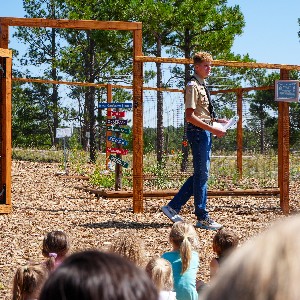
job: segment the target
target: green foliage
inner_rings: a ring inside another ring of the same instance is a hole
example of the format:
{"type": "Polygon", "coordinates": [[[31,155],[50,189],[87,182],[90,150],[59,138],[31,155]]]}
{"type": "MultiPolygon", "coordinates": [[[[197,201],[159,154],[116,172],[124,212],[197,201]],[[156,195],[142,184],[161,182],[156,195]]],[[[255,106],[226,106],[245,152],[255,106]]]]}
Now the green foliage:
{"type": "Polygon", "coordinates": [[[110,172],[107,172],[102,169],[97,167],[94,172],[90,177],[90,182],[93,186],[107,188],[111,188],[114,186],[115,182],[115,177],[114,173],[110,172]]]}

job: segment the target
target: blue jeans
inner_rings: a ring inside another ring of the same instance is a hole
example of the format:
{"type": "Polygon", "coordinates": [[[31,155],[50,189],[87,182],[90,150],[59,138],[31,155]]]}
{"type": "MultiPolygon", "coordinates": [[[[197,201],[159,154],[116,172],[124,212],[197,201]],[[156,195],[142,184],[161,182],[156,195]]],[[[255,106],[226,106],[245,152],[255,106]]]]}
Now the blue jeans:
{"type": "Polygon", "coordinates": [[[194,174],[188,178],[173,199],[169,202],[169,206],[179,213],[183,205],[185,205],[191,196],[194,195],[195,214],[198,220],[202,220],[208,217],[208,213],[206,209],[207,197],[207,182],[209,174],[210,164],[211,148],[212,140],[211,133],[195,126],[191,124],[188,124],[187,131],[187,138],[191,147],[193,158],[193,162],[194,174]]]}

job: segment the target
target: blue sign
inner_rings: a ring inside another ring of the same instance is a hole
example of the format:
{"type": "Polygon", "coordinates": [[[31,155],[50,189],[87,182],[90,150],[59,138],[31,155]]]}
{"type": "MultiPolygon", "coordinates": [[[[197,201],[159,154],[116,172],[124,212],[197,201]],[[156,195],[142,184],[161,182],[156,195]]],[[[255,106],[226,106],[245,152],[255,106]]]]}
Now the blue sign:
{"type": "Polygon", "coordinates": [[[132,103],[125,103],[127,102],[119,103],[107,103],[102,102],[101,104],[100,102],[98,107],[103,109],[106,108],[132,108],[132,103]]]}
{"type": "Polygon", "coordinates": [[[114,136],[108,136],[108,141],[115,142],[115,143],[125,145],[125,146],[129,144],[128,143],[126,140],[119,138],[118,138],[114,136]]]}
{"type": "Polygon", "coordinates": [[[293,102],[298,102],[299,100],[299,81],[297,80],[276,80],[275,83],[275,99],[276,101],[293,102]]]}

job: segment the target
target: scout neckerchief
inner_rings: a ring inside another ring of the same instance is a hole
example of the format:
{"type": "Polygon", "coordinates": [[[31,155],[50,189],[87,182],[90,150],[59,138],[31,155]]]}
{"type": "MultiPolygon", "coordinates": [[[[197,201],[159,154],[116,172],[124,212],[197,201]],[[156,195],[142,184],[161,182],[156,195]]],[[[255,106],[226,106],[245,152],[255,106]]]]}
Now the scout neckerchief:
{"type": "Polygon", "coordinates": [[[195,80],[202,86],[203,86],[206,92],[207,97],[209,102],[209,110],[210,116],[212,120],[216,120],[217,119],[216,114],[214,110],[213,103],[212,105],[212,100],[210,94],[210,93],[206,85],[202,83],[200,83],[198,79],[194,76],[193,75],[190,79],[190,80],[194,79],[195,80]]]}

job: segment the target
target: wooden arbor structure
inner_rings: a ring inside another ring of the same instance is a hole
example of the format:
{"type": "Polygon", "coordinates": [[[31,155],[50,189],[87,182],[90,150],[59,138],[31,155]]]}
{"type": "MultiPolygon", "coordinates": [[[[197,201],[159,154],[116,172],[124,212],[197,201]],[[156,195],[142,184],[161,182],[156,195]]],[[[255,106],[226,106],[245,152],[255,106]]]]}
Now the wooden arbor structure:
{"type": "MultiPolygon", "coordinates": [[[[80,30],[124,30],[133,32],[133,57],[142,56],[142,22],[103,21],[83,20],[47,19],[15,18],[5,18],[0,18],[0,57],[6,58],[6,77],[1,77],[1,105],[0,109],[1,121],[1,129],[0,133],[1,147],[1,171],[1,181],[0,192],[2,196],[0,203],[0,213],[6,213],[11,211],[11,56],[11,51],[8,50],[9,34],[9,26],[65,28],[80,30]]],[[[143,177],[142,173],[143,159],[143,101],[142,96],[143,68],[143,63],[138,61],[133,60],[133,143],[135,146],[133,150],[133,166],[136,166],[133,171],[133,188],[135,192],[133,208],[134,206],[134,212],[142,212],[143,208],[143,177]]]]}
{"type": "MultiPolygon", "coordinates": [[[[290,209],[289,204],[289,128],[289,102],[278,102],[278,185],[280,197],[280,206],[284,214],[288,214],[290,209]]],[[[280,80],[289,80],[289,72],[292,70],[300,71],[300,66],[296,65],[287,65],[249,62],[226,61],[216,60],[212,62],[214,66],[223,66],[239,68],[253,68],[276,69],[280,69],[280,80]]],[[[242,171],[242,153],[243,149],[242,132],[242,101],[243,93],[251,90],[260,89],[269,89],[272,87],[266,87],[264,88],[242,88],[234,89],[230,92],[234,92],[237,94],[237,114],[239,115],[239,119],[237,127],[238,136],[237,137],[237,165],[238,171],[241,177],[242,171]]],[[[138,57],[135,57],[135,61],[143,62],[168,63],[187,64],[191,64],[193,63],[192,59],[179,59],[173,58],[151,57],[142,56],[138,57]]],[[[216,91],[215,93],[229,92],[231,90],[216,91]]]]}
{"type": "MultiPolygon", "coordinates": [[[[192,59],[179,59],[152,57],[148,57],[142,56],[142,23],[138,22],[99,21],[83,20],[32,19],[26,18],[0,18],[0,48],[3,48],[2,53],[10,53],[8,50],[9,26],[43,27],[58,28],[67,28],[81,30],[125,30],[133,32],[133,145],[133,212],[138,213],[143,211],[143,62],[192,64],[192,59]]],[[[11,207],[11,139],[11,62],[8,57],[6,65],[6,80],[2,79],[1,83],[2,101],[0,109],[1,121],[1,138],[2,143],[1,152],[1,190],[4,186],[5,195],[0,203],[0,213],[10,211],[2,207],[11,207]]],[[[279,129],[278,140],[279,138],[278,157],[278,184],[280,191],[280,206],[286,215],[289,211],[289,104],[285,102],[279,102],[279,120],[278,125],[279,129]]],[[[280,69],[280,75],[281,79],[289,79],[289,70],[300,70],[300,66],[272,64],[235,62],[215,60],[212,65],[219,66],[257,68],[280,69]]],[[[242,136],[238,137],[238,164],[241,163],[242,155],[242,136]]],[[[242,113],[241,101],[238,101],[238,113],[240,117],[238,128],[242,127],[241,113],[242,113]]],[[[243,89],[240,89],[238,93],[238,99],[242,99],[243,89]]]]}

